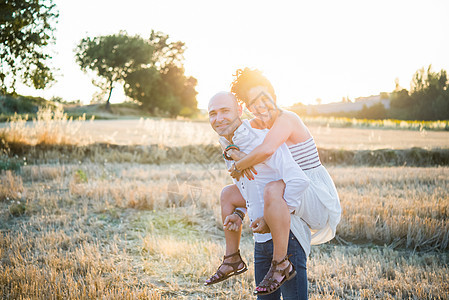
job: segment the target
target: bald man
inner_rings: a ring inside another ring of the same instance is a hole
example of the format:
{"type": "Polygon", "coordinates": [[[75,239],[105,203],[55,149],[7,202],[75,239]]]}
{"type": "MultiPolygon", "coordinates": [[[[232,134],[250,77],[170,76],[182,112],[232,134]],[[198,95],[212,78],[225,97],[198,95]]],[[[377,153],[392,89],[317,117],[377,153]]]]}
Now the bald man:
{"type": "MultiPolygon", "coordinates": [[[[251,223],[256,222],[263,218],[264,210],[264,204],[263,193],[265,185],[270,182],[282,179],[285,183],[284,200],[292,211],[301,205],[301,196],[309,184],[310,180],[292,158],[287,146],[284,144],[264,163],[254,166],[258,175],[252,180],[248,180],[245,176],[233,181],[245,200],[249,218],[251,223]]],[[[230,143],[238,146],[242,152],[248,153],[263,141],[268,130],[253,129],[247,120],[241,121],[242,109],[233,95],[227,92],[220,92],[212,97],[208,105],[209,120],[212,127],[219,135],[227,139],[230,143]]],[[[302,221],[302,227],[295,235],[289,231],[290,220],[288,220],[283,231],[287,230],[288,242],[287,253],[292,255],[291,261],[297,272],[297,276],[283,284],[280,289],[269,295],[258,296],[259,299],[280,299],[281,293],[284,299],[307,299],[306,251],[310,251],[311,232],[306,223],[302,221]]],[[[226,246],[226,251],[223,263],[216,272],[205,284],[215,283],[246,271],[246,266],[238,252],[241,230],[241,225],[237,231],[225,230],[226,246]]],[[[273,243],[271,234],[256,230],[254,234],[255,244],[255,279],[257,286],[270,268],[273,257],[273,243]]],[[[235,213],[222,207],[222,213],[223,223],[231,214],[235,219],[235,213]]],[[[228,168],[232,165],[232,161],[226,161],[228,168]]]]}

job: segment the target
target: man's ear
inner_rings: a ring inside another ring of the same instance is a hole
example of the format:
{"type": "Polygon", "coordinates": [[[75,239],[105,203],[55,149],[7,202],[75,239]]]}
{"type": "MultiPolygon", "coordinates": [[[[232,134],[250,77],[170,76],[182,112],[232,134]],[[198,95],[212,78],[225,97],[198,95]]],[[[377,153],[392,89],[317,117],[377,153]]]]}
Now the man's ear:
{"type": "Polygon", "coordinates": [[[241,104],[239,102],[238,107],[238,113],[239,117],[241,117],[243,113],[243,108],[241,104]]]}

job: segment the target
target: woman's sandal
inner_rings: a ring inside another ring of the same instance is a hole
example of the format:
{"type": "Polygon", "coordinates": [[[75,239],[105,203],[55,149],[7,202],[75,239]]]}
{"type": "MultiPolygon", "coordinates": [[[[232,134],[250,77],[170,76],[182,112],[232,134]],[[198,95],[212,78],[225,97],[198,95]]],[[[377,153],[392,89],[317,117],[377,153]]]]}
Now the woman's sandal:
{"type": "Polygon", "coordinates": [[[292,255],[288,255],[283,259],[280,262],[272,261],[271,266],[268,272],[265,276],[261,283],[257,286],[255,292],[254,290],[254,295],[267,295],[272,293],[279,289],[284,282],[292,278],[296,275],[296,271],[294,265],[290,262],[289,257],[292,255]],[[281,274],[285,277],[279,283],[274,277],[275,273],[281,274]],[[282,263],[287,260],[290,263],[283,269],[277,268],[278,265],[282,263]],[[289,272],[290,265],[293,269],[289,272]]]}
{"type": "Polygon", "coordinates": [[[242,259],[240,255],[240,250],[238,250],[238,251],[234,253],[227,256],[224,256],[222,264],[217,269],[216,273],[209,278],[210,282],[205,282],[204,285],[210,285],[215,284],[227,279],[232,276],[241,274],[248,270],[246,264],[242,259]],[[239,261],[233,263],[229,263],[224,261],[225,259],[230,258],[235,256],[238,255],[240,259],[239,261]],[[222,265],[226,265],[231,267],[233,270],[228,273],[223,273],[220,269],[222,265]],[[243,265],[240,269],[238,268],[242,263],[243,265]]]}

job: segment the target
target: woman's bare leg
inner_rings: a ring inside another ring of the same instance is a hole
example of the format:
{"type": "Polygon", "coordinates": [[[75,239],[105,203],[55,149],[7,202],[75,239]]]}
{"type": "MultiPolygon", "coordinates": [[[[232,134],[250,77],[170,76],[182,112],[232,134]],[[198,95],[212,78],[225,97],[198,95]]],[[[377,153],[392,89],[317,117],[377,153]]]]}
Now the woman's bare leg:
{"type": "Polygon", "coordinates": [[[273,251],[273,260],[280,261],[286,256],[287,252],[290,228],[290,213],[287,205],[283,197],[285,187],[285,183],[281,180],[273,182],[267,184],[264,190],[264,218],[268,226],[269,226],[273,241],[274,248],[273,251]]]}
{"type": "MultiPolygon", "coordinates": [[[[235,184],[229,185],[223,188],[220,197],[222,220],[223,224],[228,215],[232,214],[237,207],[246,207],[246,202],[235,184]]],[[[240,243],[241,233],[242,226],[240,226],[237,231],[233,231],[224,229],[226,244],[225,256],[232,254],[238,251],[240,243]]],[[[233,270],[231,266],[226,265],[222,265],[219,269],[222,273],[227,274],[233,270]]],[[[234,256],[224,260],[224,262],[232,263],[239,261],[240,257],[238,256],[234,256]]],[[[219,277],[215,273],[210,279],[206,280],[206,283],[213,281],[219,277]]],[[[243,263],[237,267],[243,267],[243,263]]]]}
{"type": "MultiPolygon", "coordinates": [[[[285,183],[281,180],[273,182],[267,184],[264,190],[264,219],[270,230],[273,242],[273,260],[280,262],[287,255],[290,227],[290,212],[286,203],[283,197],[285,187],[285,183]]],[[[281,282],[284,276],[278,273],[274,273],[273,278],[280,282],[281,282]]],[[[283,269],[288,266],[289,262],[290,261],[285,261],[277,267],[283,269]]],[[[267,289],[262,287],[257,287],[257,291],[264,291],[267,289]]],[[[290,272],[292,268],[290,266],[289,271],[290,272]]]]}

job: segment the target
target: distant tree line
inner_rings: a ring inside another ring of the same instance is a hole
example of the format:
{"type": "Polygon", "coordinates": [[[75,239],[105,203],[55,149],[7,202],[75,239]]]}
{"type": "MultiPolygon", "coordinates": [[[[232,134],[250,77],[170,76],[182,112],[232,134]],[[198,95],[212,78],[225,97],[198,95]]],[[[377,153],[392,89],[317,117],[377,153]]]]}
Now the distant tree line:
{"type": "MultiPolygon", "coordinates": [[[[436,120],[449,120],[449,81],[447,76],[447,72],[443,69],[438,72],[434,72],[430,65],[427,69],[423,68],[416,71],[411,82],[411,91],[400,87],[397,80],[395,90],[388,95],[387,93],[381,93],[381,99],[390,99],[390,106],[388,109],[380,102],[376,104],[369,106],[364,105],[362,109],[358,111],[345,111],[320,114],[326,116],[355,118],[366,119],[388,119],[433,121],[436,120]]],[[[307,115],[307,107],[299,103],[294,105],[294,111],[301,115],[307,115]]],[[[348,102],[348,98],[345,99],[341,102],[348,102]]],[[[311,115],[318,115],[317,113],[311,113],[311,115]]]]}
{"type": "Polygon", "coordinates": [[[82,70],[86,72],[93,72],[97,78],[92,83],[99,88],[104,97],[107,93],[106,108],[109,109],[111,94],[114,87],[118,84],[122,84],[126,95],[141,104],[143,109],[151,113],[164,112],[172,116],[182,115],[187,116],[193,115],[197,110],[196,90],[197,80],[193,77],[185,76],[183,66],[185,43],[178,41],[169,43],[169,36],[161,32],[157,32],[153,30],[149,38],[145,39],[139,36],[130,36],[124,31],[111,35],[85,38],[81,40],[76,49],[76,59],[82,70]]]}
{"type": "Polygon", "coordinates": [[[390,108],[387,115],[391,118],[409,120],[444,120],[449,119],[449,83],[446,71],[442,69],[440,72],[433,72],[430,65],[427,69],[422,68],[415,73],[411,83],[411,92],[405,89],[401,89],[398,84],[390,97],[390,108]]]}

